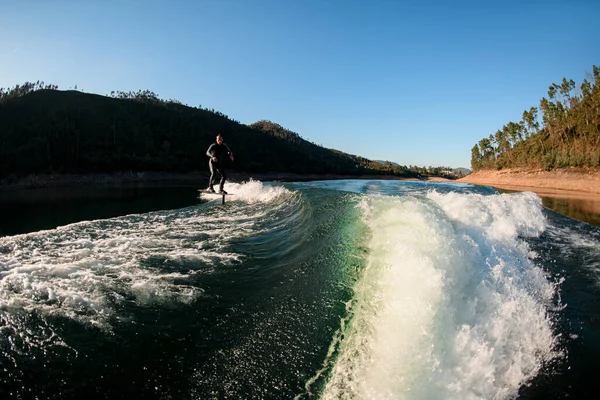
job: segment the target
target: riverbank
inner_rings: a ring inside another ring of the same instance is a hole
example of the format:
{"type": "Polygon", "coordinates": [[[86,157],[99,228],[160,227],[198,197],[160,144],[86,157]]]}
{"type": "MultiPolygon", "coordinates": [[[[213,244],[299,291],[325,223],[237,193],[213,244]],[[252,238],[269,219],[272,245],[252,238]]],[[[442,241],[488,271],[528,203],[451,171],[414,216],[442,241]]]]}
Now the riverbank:
{"type": "Polygon", "coordinates": [[[567,192],[587,194],[593,197],[600,197],[600,168],[567,168],[548,171],[540,169],[517,169],[487,170],[477,171],[456,181],[461,182],[495,187],[503,189],[522,191],[532,191],[538,193],[560,193],[567,194],[567,192]]]}
{"type": "MultiPolygon", "coordinates": [[[[0,180],[0,189],[18,189],[73,186],[118,184],[141,183],[171,183],[195,185],[202,187],[206,186],[209,176],[207,172],[176,173],[160,172],[117,172],[115,173],[73,174],[38,174],[25,177],[11,177],[0,180]]],[[[254,173],[232,171],[228,173],[228,181],[235,182],[243,182],[251,180],[268,181],[280,181],[284,182],[343,179],[374,179],[397,180],[416,180],[416,178],[406,178],[388,175],[355,175],[333,174],[304,174],[269,172],[254,173]]]]}

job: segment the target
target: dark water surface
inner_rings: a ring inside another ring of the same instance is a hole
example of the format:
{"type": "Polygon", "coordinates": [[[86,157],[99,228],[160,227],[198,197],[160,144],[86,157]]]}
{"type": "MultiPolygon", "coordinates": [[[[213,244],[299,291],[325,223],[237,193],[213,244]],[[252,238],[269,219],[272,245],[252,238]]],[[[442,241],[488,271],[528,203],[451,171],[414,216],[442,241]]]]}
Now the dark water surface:
{"type": "Polygon", "coordinates": [[[530,193],[501,193],[488,187],[424,182],[344,180],[282,184],[253,182],[230,185],[231,202],[198,198],[197,188],[176,186],[118,186],[0,191],[0,398],[15,399],[260,399],[320,398],[325,399],[595,399],[599,384],[594,367],[600,363],[600,230],[595,225],[599,216],[575,210],[575,203],[541,199],[530,193]],[[564,215],[581,216],[583,223],[564,215]]]}
{"type": "Polygon", "coordinates": [[[169,209],[175,209],[200,203],[197,194],[197,188],[191,186],[167,185],[154,185],[150,184],[140,185],[126,184],[122,185],[109,185],[45,188],[0,190],[0,235],[12,235],[37,231],[45,229],[51,229],[74,222],[115,217],[130,214],[169,209]]]}

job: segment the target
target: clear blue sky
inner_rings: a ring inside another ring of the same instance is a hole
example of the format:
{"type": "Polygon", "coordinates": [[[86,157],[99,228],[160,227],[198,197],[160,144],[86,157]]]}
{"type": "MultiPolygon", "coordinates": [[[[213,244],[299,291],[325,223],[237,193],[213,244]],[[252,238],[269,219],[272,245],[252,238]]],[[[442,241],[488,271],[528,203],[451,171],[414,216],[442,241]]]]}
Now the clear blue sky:
{"type": "Polygon", "coordinates": [[[575,80],[578,86],[594,64],[600,66],[600,0],[475,1],[327,0],[201,0],[193,1],[91,0],[0,0],[0,87],[9,87],[28,81],[44,80],[66,90],[77,85],[81,91],[102,94],[115,90],[149,89],[166,99],[173,98],[189,105],[213,108],[247,124],[263,119],[274,121],[317,144],[369,158],[394,161],[404,165],[470,167],[471,147],[510,121],[519,121],[524,110],[538,105],[550,84],[565,77],[575,80]]]}

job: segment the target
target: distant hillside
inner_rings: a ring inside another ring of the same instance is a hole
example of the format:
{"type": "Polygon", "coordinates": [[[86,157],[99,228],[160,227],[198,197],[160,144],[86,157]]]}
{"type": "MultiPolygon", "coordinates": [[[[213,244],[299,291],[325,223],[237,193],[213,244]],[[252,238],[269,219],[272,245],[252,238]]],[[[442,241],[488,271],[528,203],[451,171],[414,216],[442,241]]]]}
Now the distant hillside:
{"type": "Polygon", "coordinates": [[[248,126],[238,123],[219,113],[185,106],[174,102],[164,102],[151,97],[140,99],[122,99],[78,92],[41,89],[27,94],[6,99],[0,102],[0,176],[48,172],[75,173],[123,171],[159,171],[182,172],[207,170],[208,157],[204,154],[218,132],[222,133],[237,157],[232,168],[242,171],[270,171],[304,173],[339,173],[352,174],[372,172],[359,157],[320,147],[297,137],[271,134],[270,126],[275,124],[263,122],[248,126]]]}
{"type": "Polygon", "coordinates": [[[374,161],[383,165],[384,165],[389,162],[392,166],[401,166],[398,163],[394,162],[387,161],[383,160],[374,160],[374,161]]]}
{"type": "Polygon", "coordinates": [[[453,171],[456,175],[461,176],[465,176],[473,172],[471,170],[467,168],[460,167],[458,168],[454,168],[453,171]]]}
{"type": "Polygon", "coordinates": [[[186,106],[175,100],[161,100],[155,93],[148,91],[128,92],[112,92],[110,97],[73,91],[60,91],[54,86],[38,82],[25,84],[8,90],[0,88],[0,178],[41,173],[85,173],[131,171],[189,172],[208,171],[208,159],[205,152],[218,133],[223,134],[226,142],[236,154],[235,162],[228,167],[232,170],[250,172],[270,172],[308,174],[381,174],[411,177],[427,175],[427,171],[418,171],[393,163],[380,163],[332,149],[323,148],[270,121],[260,121],[248,126],[240,123],[217,111],[186,106]]]}

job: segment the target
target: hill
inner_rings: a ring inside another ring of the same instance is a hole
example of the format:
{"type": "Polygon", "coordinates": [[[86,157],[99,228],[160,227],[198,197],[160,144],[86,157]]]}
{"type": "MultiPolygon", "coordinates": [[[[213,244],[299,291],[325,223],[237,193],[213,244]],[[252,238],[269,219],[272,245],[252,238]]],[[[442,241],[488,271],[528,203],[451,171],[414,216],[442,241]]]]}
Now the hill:
{"type": "Polygon", "coordinates": [[[458,176],[464,176],[470,174],[472,171],[470,169],[462,167],[458,167],[460,168],[454,168],[452,171],[458,176]]]}
{"type": "Polygon", "coordinates": [[[269,121],[260,121],[249,126],[233,120],[221,113],[205,109],[190,107],[173,100],[165,101],[148,91],[133,93],[114,92],[111,97],[72,91],[60,91],[53,87],[34,88],[21,86],[9,92],[0,90],[0,178],[40,173],[99,173],[125,171],[154,171],[175,172],[208,171],[206,152],[217,133],[222,133],[237,157],[231,168],[239,171],[258,172],[276,171],[303,174],[395,174],[401,176],[411,176],[411,172],[401,168],[391,170],[381,167],[364,158],[319,146],[305,140],[297,134],[269,121]]]}
{"type": "Polygon", "coordinates": [[[389,162],[392,166],[399,166],[399,164],[395,162],[392,162],[384,160],[372,160],[380,164],[384,165],[389,162]]]}

